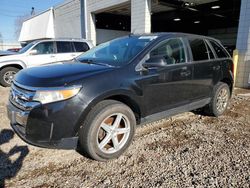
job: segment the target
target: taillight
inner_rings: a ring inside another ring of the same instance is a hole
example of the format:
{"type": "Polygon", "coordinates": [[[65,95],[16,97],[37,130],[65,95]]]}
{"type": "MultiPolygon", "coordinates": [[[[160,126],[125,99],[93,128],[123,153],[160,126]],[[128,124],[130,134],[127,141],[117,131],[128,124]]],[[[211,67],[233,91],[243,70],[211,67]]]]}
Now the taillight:
{"type": "Polygon", "coordinates": [[[235,76],[234,73],[235,75],[234,71],[234,67],[235,69],[234,64],[233,62],[232,65],[232,71],[233,77],[235,76]]]}

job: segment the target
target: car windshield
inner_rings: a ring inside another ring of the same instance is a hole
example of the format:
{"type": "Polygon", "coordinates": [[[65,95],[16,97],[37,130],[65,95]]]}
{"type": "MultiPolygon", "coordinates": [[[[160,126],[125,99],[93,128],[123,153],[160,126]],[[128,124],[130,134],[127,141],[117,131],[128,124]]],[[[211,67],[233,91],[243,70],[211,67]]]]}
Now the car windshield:
{"type": "Polygon", "coordinates": [[[32,47],[35,43],[36,42],[32,42],[28,44],[24,47],[20,49],[18,53],[24,53],[32,47]]]}
{"type": "Polygon", "coordinates": [[[130,36],[122,38],[121,38],[110,41],[99,45],[86,52],[77,58],[78,61],[83,62],[101,64],[109,66],[112,66],[119,67],[126,64],[127,63],[140,52],[153,40],[157,38],[157,36],[130,36]]]}

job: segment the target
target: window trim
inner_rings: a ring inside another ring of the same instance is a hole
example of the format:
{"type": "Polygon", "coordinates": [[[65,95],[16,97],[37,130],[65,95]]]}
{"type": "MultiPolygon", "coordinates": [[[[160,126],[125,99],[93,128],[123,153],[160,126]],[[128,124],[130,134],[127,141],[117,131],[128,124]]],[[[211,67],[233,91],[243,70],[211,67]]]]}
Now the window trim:
{"type": "Polygon", "coordinates": [[[72,41],[72,44],[74,48],[74,52],[77,53],[83,53],[88,51],[89,49],[90,51],[90,47],[88,43],[84,41],[72,41]],[[83,52],[77,52],[75,45],[75,43],[82,43],[87,44],[85,45],[89,48],[85,51],[83,52]]]}
{"type": "Polygon", "coordinates": [[[212,46],[211,47],[210,42],[209,44],[207,39],[203,39],[206,45],[208,56],[209,56],[209,60],[215,60],[217,59],[217,55],[214,50],[212,46]],[[209,47],[214,57],[213,59],[210,57],[209,49],[208,49],[209,47]]]}
{"type": "Polygon", "coordinates": [[[202,37],[198,37],[190,36],[192,37],[188,37],[187,40],[188,45],[190,50],[191,55],[190,56],[192,57],[191,62],[194,63],[201,62],[205,62],[213,60],[216,60],[214,59],[210,59],[210,57],[208,54],[208,59],[204,60],[194,60],[193,54],[190,42],[189,40],[196,39],[202,40],[204,43],[206,47],[207,55],[208,53],[208,51],[207,46],[205,40],[207,39],[202,37]]]}
{"type": "Polygon", "coordinates": [[[231,58],[231,56],[221,43],[213,39],[207,39],[209,44],[210,44],[213,50],[216,55],[216,59],[226,59],[231,58]],[[220,47],[222,50],[223,48],[224,53],[228,56],[226,57],[218,57],[218,56],[213,46],[210,41],[214,42],[214,43],[220,47]]]}

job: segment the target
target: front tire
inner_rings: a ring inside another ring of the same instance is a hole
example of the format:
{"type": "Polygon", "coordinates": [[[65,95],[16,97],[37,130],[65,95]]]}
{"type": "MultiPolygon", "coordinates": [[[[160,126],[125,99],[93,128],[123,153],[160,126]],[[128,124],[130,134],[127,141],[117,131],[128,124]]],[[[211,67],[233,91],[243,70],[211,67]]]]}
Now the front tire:
{"type": "Polygon", "coordinates": [[[132,141],[134,134],[135,130],[136,120],[133,111],[126,105],[118,101],[110,100],[104,100],[95,106],[90,112],[87,116],[80,129],[79,134],[79,148],[82,154],[93,159],[100,161],[104,161],[116,158],[120,156],[128,147],[132,141]]]}
{"type": "Polygon", "coordinates": [[[14,78],[14,75],[20,70],[14,67],[5,67],[7,68],[3,68],[0,72],[0,84],[5,87],[10,87],[12,82],[14,78]]]}
{"type": "Polygon", "coordinates": [[[230,92],[229,87],[226,83],[220,82],[215,86],[213,94],[213,96],[209,105],[206,107],[205,112],[209,115],[211,115],[217,117],[223,114],[226,110],[228,106],[230,96],[230,92]]]}

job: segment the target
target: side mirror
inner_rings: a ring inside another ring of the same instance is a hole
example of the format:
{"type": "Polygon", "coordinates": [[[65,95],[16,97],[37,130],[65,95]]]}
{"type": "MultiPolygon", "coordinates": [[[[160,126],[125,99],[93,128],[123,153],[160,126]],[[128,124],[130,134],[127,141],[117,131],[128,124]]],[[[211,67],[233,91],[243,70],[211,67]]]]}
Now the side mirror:
{"type": "Polygon", "coordinates": [[[167,63],[164,57],[160,56],[154,56],[150,58],[143,63],[143,67],[147,68],[156,67],[163,67],[167,66],[167,63]]]}
{"type": "Polygon", "coordinates": [[[32,49],[29,53],[29,55],[34,55],[38,54],[38,51],[36,49],[32,49]]]}

